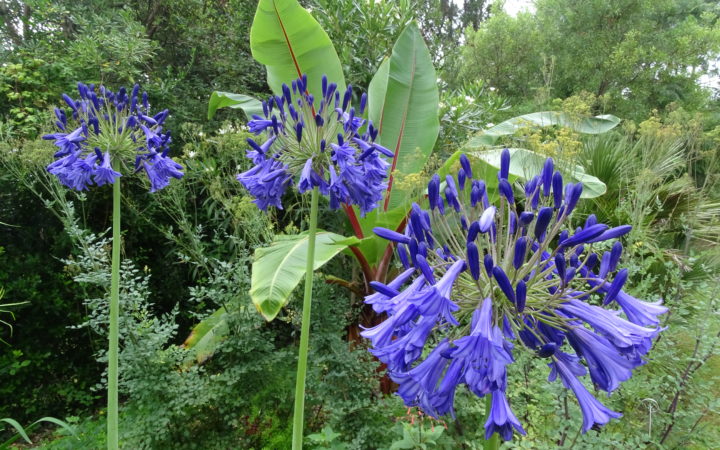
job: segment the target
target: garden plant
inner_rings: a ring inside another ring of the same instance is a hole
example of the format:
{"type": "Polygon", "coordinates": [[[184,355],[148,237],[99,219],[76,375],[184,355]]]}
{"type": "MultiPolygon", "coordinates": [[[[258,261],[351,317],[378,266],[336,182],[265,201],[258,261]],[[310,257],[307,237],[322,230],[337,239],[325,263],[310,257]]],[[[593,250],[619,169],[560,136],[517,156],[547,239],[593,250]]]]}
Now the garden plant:
{"type": "Polygon", "coordinates": [[[236,0],[214,3],[185,0],[147,3],[9,1],[0,6],[0,293],[0,448],[24,443],[47,449],[285,448],[384,449],[423,448],[713,448],[718,439],[720,218],[720,96],[717,61],[720,56],[720,9],[705,0],[677,2],[536,0],[528,10],[509,14],[518,2],[413,0],[236,0]]]}

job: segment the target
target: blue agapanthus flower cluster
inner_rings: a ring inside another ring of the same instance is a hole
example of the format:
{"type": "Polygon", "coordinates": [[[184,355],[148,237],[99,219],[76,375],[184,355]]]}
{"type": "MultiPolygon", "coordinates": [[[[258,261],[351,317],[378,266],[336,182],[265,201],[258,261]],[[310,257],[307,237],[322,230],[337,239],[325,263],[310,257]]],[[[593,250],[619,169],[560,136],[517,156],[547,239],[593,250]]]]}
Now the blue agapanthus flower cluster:
{"type": "Polygon", "coordinates": [[[297,181],[297,188],[300,194],[317,187],[321,194],[328,196],[331,208],[336,209],[342,204],[357,205],[363,215],[377,206],[385,190],[388,164],[382,156],[393,157],[394,153],[374,142],[379,131],[361,117],[368,99],[363,93],[357,112],[351,105],[352,87],[348,86],[344,93],[338,92],[336,83],[330,83],[323,75],[321,98],[316,98],[307,91],[307,77],[303,76],[291,83],[291,87],[282,84],[283,95],[273,96],[263,103],[263,117],[255,115],[248,125],[251,132],[263,136],[264,142],[260,144],[252,139],[247,139],[251,149],[246,153],[255,166],[236,177],[255,198],[254,203],[264,211],[269,205],[282,209],[281,199],[286,190],[297,181]]]}
{"type": "Polygon", "coordinates": [[[583,226],[572,229],[569,219],[582,193],[582,184],[565,183],[549,158],[540,174],[524,184],[524,198],[517,198],[509,177],[510,152],[506,150],[502,153],[496,204],[491,204],[486,183],[474,178],[469,160],[462,154],[457,178],[449,175],[443,181],[435,174],[428,186],[429,211],[414,203],[404,233],[377,227],[374,233],[395,243],[398,255],[406,270],[389,284],[371,283],[376,292],[365,299],[378,313],[387,313],[386,321],[361,333],[372,342],[371,352],[387,366],[391,379],[399,384],[398,393],[408,406],[418,406],[431,416],[454,415],[453,401],[457,386],[464,385],[477,396],[493,395],[485,430],[488,439],[495,431],[508,441],[515,431],[526,434],[507,401],[507,368],[514,360],[515,346],[520,345],[549,361],[550,381],[558,379],[575,394],[583,415],[583,432],[621,416],[598,401],[581,380],[587,373],[595,388],[611,393],[640,366],[660,330],[658,316],[668,311],[659,303],[642,302],[623,290],[629,271],[617,268],[623,247],[616,239],[630,231],[630,226],[610,228],[589,215],[583,226]]]}
{"type": "Polygon", "coordinates": [[[43,136],[46,140],[52,140],[59,149],[54,155],[57,159],[47,167],[48,171],[56,176],[66,186],[79,191],[86,190],[92,185],[112,184],[120,175],[126,161],[134,161],[134,171],[144,170],[151,182],[151,193],[168,186],[170,178],[179,178],[183,177],[182,166],[168,157],[170,132],[163,129],[164,122],[168,115],[168,109],[151,115],[146,91],[139,95],[139,86],[135,85],[131,92],[122,87],[115,93],[101,85],[96,93],[95,85],[78,83],[79,99],[74,99],[66,94],[61,95],[70,110],[55,108],[56,125],[60,132],[43,136]]]}

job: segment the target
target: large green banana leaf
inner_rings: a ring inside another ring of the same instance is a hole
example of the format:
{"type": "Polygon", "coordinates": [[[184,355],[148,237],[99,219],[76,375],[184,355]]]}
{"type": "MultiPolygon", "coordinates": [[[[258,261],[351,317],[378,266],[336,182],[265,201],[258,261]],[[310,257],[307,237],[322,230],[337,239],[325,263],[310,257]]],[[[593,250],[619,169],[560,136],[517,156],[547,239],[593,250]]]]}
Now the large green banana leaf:
{"type": "Polygon", "coordinates": [[[383,210],[390,210],[407,204],[408,189],[403,186],[403,180],[407,175],[419,173],[423,168],[432,151],[439,132],[438,108],[439,98],[436,73],[428,49],[416,24],[412,22],[401,34],[393,48],[391,57],[383,62],[370,84],[368,97],[369,117],[379,130],[379,143],[394,152],[393,166],[394,170],[386,196],[385,202],[382,206],[383,210]]]}
{"type": "Polygon", "coordinates": [[[507,120],[486,130],[480,135],[470,139],[466,146],[472,147],[489,146],[494,146],[500,137],[514,134],[516,131],[529,125],[542,127],[556,125],[570,128],[578,132],[585,134],[602,134],[614,128],[620,123],[620,119],[612,115],[602,115],[580,119],[575,119],[566,113],[554,111],[546,111],[542,112],[537,112],[515,117],[507,120]]]}
{"type": "MultiPolygon", "coordinates": [[[[252,269],[250,296],[258,311],[264,316],[266,320],[271,321],[288,301],[292,292],[299,283],[305,274],[309,236],[306,232],[299,235],[278,235],[270,246],[256,249],[252,269]]],[[[358,238],[349,238],[329,232],[319,231],[316,236],[314,270],[318,269],[340,252],[347,247],[359,243],[358,238]]]]}
{"type": "Polygon", "coordinates": [[[227,337],[228,329],[228,324],[226,318],[227,310],[222,307],[196,325],[182,346],[189,349],[191,353],[192,359],[188,360],[186,364],[191,365],[196,361],[201,364],[208,359],[215,351],[220,342],[227,337]]]}
{"type": "MultiPolygon", "coordinates": [[[[486,180],[489,191],[494,191],[497,186],[497,176],[500,166],[500,157],[502,149],[473,148],[469,146],[456,152],[449,158],[445,162],[438,172],[442,177],[447,174],[455,174],[459,167],[459,160],[460,154],[465,153],[471,161],[474,177],[486,180]]],[[[539,173],[547,157],[523,148],[510,148],[511,161],[509,171],[511,181],[520,178],[524,180],[528,180],[539,173]]],[[[603,195],[606,191],[606,185],[599,179],[586,173],[583,167],[575,165],[570,167],[557,167],[561,171],[566,182],[583,182],[582,198],[594,198],[603,195]]]]}
{"type": "Polygon", "coordinates": [[[252,117],[253,114],[262,115],[263,111],[261,102],[256,98],[242,94],[238,94],[218,91],[214,91],[211,96],[208,105],[208,119],[212,119],[218,109],[226,107],[243,110],[248,120],[252,117]]]}
{"type": "Polygon", "coordinates": [[[273,92],[280,94],[282,83],[288,84],[303,74],[308,76],[309,91],[318,99],[321,95],[321,77],[325,74],[331,82],[337,83],[340,93],[346,88],[341,64],[335,49],[327,34],[309,12],[295,0],[260,0],[256,12],[250,34],[251,53],[255,59],[266,66],[268,83],[273,92]]]}

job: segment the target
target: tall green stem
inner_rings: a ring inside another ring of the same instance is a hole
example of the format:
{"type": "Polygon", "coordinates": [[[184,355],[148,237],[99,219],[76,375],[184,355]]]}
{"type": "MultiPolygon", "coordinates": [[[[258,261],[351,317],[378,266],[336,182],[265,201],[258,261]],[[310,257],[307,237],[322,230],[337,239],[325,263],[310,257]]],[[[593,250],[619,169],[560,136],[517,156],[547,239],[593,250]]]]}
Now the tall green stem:
{"type": "Polygon", "coordinates": [[[309,343],[309,338],[311,315],[312,292],[316,235],[319,195],[318,187],[315,187],[312,192],[308,243],[306,266],[306,272],[300,342],[297,371],[294,408],[292,450],[302,450],[303,440],[305,384],[309,343]]]}
{"type": "Polygon", "coordinates": [[[119,416],[118,407],[118,377],[119,295],[120,255],[121,245],[121,222],[120,205],[121,201],[120,178],[117,178],[113,184],[113,214],[112,237],[112,256],[111,279],[109,331],[108,370],[107,445],[108,450],[117,450],[119,443],[118,420],[119,416]]]}
{"type": "MultiPolygon", "coordinates": [[[[499,449],[500,444],[499,437],[498,433],[493,433],[490,438],[483,443],[483,450],[495,450],[499,449]]],[[[485,422],[489,419],[492,402],[492,394],[489,393],[485,395],[486,402],[485,422]]]]}

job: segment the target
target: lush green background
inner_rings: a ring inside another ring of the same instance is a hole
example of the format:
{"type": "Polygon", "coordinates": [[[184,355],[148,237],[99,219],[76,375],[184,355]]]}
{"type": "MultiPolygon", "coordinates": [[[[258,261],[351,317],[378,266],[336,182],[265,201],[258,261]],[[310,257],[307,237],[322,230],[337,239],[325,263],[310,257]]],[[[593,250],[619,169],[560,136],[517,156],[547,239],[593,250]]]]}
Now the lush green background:
{"type": "MultiPolygon", "coordinates": [[[[50,414],[76,424],[81,442],[45,430],[35,436],[51,448],[95,448],[102,447],[105,327],[103,316],[108,269],[109,191],[101,189],[80,196],[61,189],[42,170],[52,158],[52,145],[38,138],[49,130],[51,106],[79,80],[116,86],[139,81],[150,94],[152,104],[171,109],[172,152],[187,168],[187,177],[152,197],[142,182],[127,183],[123,206],[125,293],[121,361],[122,439],[126,448],[286,448],[288,442],[300,313],[297,291],[275,321],[266,323],[250,304],[249,292],[251,255],[279,232],[295,233],[306,228],[302,197],[289,199],[290,208],[261,215],[232,176],[246,166],[244,117],[239,110],[219,110],[213,120],[206,120],[208,98],[216,90],[261,96],[268,93],[264,68],[251,57],[249,32],[257,2],[242,0],[213,2],[194,0],[140,2],[11,0],[0,4],[0,164],[0,285],[7,291],[2,302],[28,301],[2,317],[14,326],[0,329],[0,415],[26,423],[50,414]],[[182,344],[195,324],[223,305],[229,312],[228,337],[205,364],[196,366],[182,344]]],[[[347,80],[363,92],[409,21],[417,20],[433,59],[440,85],[440,135],[425,172],[431,172],[473,135],[506,119],[533,111],[560,110],[577,119],[608,112],[625,120],[612,132],[597,136],[581,135],[570,128],[523,126],[500,142],[579,164],[609,186],[605,196],[585,201],[579,215],[594,213],[611,224],[633,223],[623,263],[631,269],[633,294],[651,300],[663,297],[673,311],[647,365],[606,402],[626,415],[600,431],[578,436],[579,410],[558,383],[547,383],[545,365],[520,352],[513,370],[511,401],[529,436],[504,445],[522,448],[628,448],[710,448],[719,440],[718,274],[720,266],[719,93],[699,85],[700,77],[713,71],[720,51],[719,7],[716,2],[697,0],[537,0],[536,12],[510,17],[486,1],[409,0],[374,2],[362,0],[307,0],[301,2],[330,34],[347,80]]],[[[436,422],[405,409],[397,397],[381,395],[378,369],[362,343],[349,338],[361,312],[362,298],[340,287],[323,283],[333,274],[360,283],[360,272],[344,254],[320,270],[316,285],[308,395],[308,446],[338,448],[476,448],[484,410],[482,402],[462,391],[457,397],[458,421],[436,422]]],[[[345,233],[344,220],[322,205],[323,228],[345,233]]]]}

